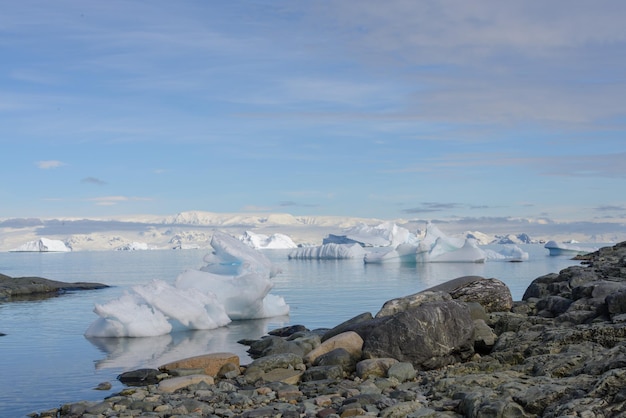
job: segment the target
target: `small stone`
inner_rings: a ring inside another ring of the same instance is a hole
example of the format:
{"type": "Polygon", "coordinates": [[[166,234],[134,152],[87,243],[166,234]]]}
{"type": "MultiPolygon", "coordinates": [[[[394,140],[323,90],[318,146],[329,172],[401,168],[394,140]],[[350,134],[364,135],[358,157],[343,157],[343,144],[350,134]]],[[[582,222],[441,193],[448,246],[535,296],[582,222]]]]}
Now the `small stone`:
{"type": "Polygon", "coordinates": [[[167,404],[163,404],[154,408],[154,412],[166,412],[171,410],[172,409],[171,405],[167,404]]]}
{"type": "Polygon", "coordinates": [[[112,388],[112,384],[109,382],[103,382],[96,385],[98,386],[93,389],[98,390],[106,391],[111,389],[112,388]]]}
{"type": "Polygon", "coordinates": [[[281,382],[289,384],[296,385],[300,382],[303,372],[298,370],[277,368],[270,371],[262,375],[262,380],[266,382],[281,382]]]}

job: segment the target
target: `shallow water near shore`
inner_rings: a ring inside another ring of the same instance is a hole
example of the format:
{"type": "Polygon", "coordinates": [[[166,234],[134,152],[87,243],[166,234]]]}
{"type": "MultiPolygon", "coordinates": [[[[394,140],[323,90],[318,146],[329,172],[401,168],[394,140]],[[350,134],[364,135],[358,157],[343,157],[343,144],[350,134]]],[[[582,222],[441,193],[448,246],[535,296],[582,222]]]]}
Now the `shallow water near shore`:
{"type": "MultiPolygon", "coordinates": [[[[242,364],[249,362],[245,346],[238,344],[237,340],[259,338],[270,330],[287,325],[302,324],[311,329],[331,327],[358,314],[369,311],[375,314],[386,300],[417,292],[454,278],[467,275],[475,275],[498,278],[508,285],[515,300],[520,300],[529,283],[535,278],[580,263],[565,257],[551,257],[542,245],[523,245],[523,249],[530,253],[530,259],[524,262],[450,263],[366,265],[360,260],[287,260],[287,250],[269,250],[264,253],[284,271],[274,278],[275,286],[271,293],[284,297],[291,308],[290,316],[260,320],[234,322],[217,330],[184,332],[151,338],[85,338],[83,333],[98,316],[92,312],[95,303],[102,303],[118,296],[133,285],[159,279],[172,283],[178,274],[187,269],[201,267],[207,250],[49,253],[0,253],[0,272],[13,277],[36,276],[70,282],[80,281],[99,282],[113,286],[103,290],[71,292],[47,299],[0,302],[0,332],[8,334],[0,338],[0,360],[2,367],[0,382],[0,417],[20,416],[56,407],[64,403],[82,400],[99,400],[120,390],[123,386],[115,379],[121,372],[144,367],[154,367],[181,358],[212,352],[230,351],[240,355],[242,364]],[[107,392],[92,389],[105,380],[114,386],[107,392]]],[[[487,246],[496,250],[500,246],[487,246]]]]}

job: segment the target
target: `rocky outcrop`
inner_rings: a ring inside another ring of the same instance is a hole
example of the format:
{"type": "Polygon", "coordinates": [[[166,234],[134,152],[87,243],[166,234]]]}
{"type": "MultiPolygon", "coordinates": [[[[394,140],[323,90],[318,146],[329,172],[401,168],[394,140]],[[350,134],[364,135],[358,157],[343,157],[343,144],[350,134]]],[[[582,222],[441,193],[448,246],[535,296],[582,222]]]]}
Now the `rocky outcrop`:
{"type": "MultiPolygon", "coordinates": [[[[331,330],[309,330],[303,327],[288,327],[250,344],[262,345],[271,352],[275,344],[293,352],[268,354],[255,359],[251,364],[219,374],[215,379],[201,379],[190,368],[193,378],[175,380],[172,384],[149,385],[116,395],[102,402],[69,404],[43,413],[39,416],[78,416],[88,414],[108,417],[149,412],[151,416],[195,415],[255,417],[270,416],[295,417],[345,417],[362,415],[386,417],[626,417],[626,288],[626,242],[588,255],[584,266],[575,266],[534,280],[522,299],[507,309],[490,308],[492,300],[502,302],[506,293],[493,279],[462,278],[437,289],[388,302],[376,318],[363,313],[331,330]],[[488,296],[479,291],[484,282],[488,296]],[[176,387],[174,392],[158,389],[176,387]],[[277,339],[291,344],[280,344],[277,339]]],[[[162,383],[173,377],[166,373],[155,376],[162,383]]]]}
{"type": "Polygon", "coordinates": [[[37,277],[21,277],[13,278],[0,273],[0,300],[12,300],[18,298],[39,297],[52,296],[56,294],[68,291],[99,289],[108,287],[107,285],[99,283],[77,282],[73,283],[63,282],[37,277]]]}

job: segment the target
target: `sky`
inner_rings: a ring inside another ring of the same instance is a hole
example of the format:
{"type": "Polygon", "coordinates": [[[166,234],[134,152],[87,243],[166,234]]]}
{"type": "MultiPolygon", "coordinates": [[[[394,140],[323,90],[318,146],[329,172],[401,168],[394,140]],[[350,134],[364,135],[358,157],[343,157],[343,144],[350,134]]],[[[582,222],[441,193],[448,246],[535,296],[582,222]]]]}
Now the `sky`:
{"type": "Polygon", "coordinates": [[[0,218],[111,217],[135,214],[167,215],[189,210],[348,216],[387,219],[410,218],[433,219],[518,218],[570,222],[626,223],[626,2],[615,0],[593,2],[576,0],[532,1],[397,0],[287,1],[119,1],[62,0],[54,1],[4,1],[0,18],[0,218]]]}

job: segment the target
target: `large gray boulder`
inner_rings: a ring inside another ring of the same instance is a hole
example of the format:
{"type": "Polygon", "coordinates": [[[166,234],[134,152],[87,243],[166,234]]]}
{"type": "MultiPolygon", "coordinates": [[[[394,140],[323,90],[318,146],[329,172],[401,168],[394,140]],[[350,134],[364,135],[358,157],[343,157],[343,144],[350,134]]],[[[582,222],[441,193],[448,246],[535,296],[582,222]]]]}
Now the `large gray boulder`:
{"type": "Polygon", "coordinates": [[[474,324],[468,306],[464,303],[456,301],[442,301],[438,302],[428,302],[416,307],[395,314],[370,321],[368,325],[355,330],[361,334],[364,340],[363,353],[363,358],[394,358],[400,361],[409,362],[419,369],[424,370],[432,369],[466,360],[473,355],[473,340],[474,324]]]}
{"type": "Polygon", "coordinates": [[[479,276],[462,276],[425,290],[424,292],[447,292],[453,299],[466,302],[475,302],[480,304],[484,307],[486,312],[497,312],[508,311],[512,308],[513,304],[512,296],[509,287],[503,282],[494,278],[486,278],[479,276]]]}

